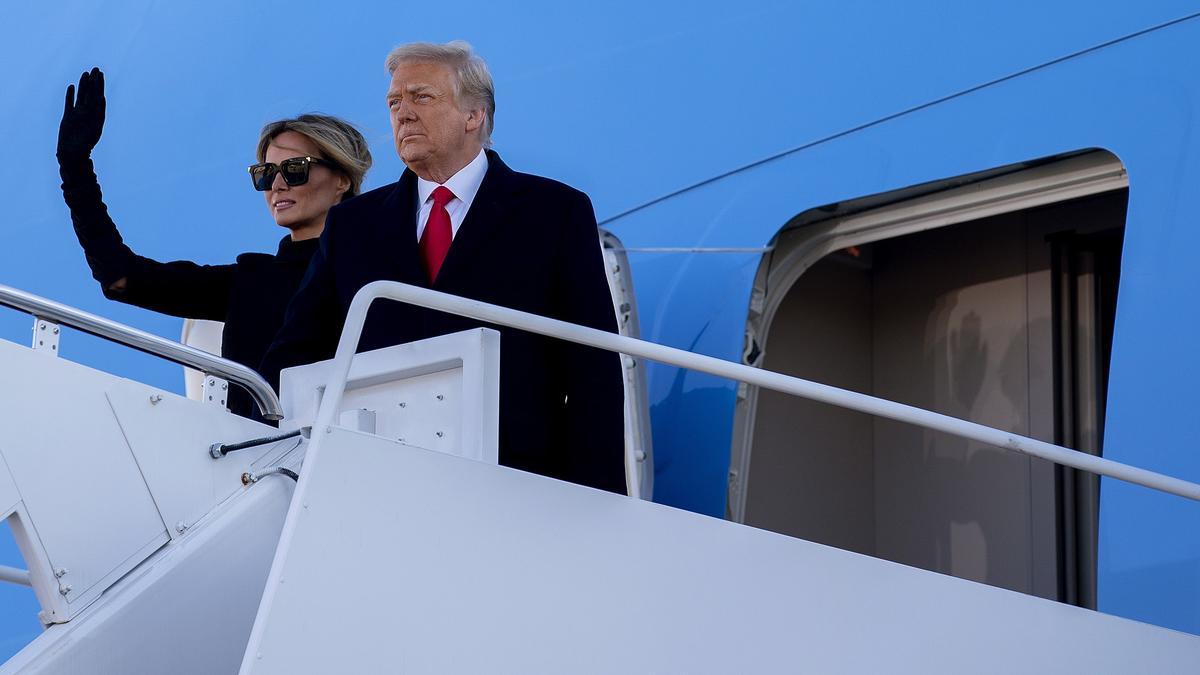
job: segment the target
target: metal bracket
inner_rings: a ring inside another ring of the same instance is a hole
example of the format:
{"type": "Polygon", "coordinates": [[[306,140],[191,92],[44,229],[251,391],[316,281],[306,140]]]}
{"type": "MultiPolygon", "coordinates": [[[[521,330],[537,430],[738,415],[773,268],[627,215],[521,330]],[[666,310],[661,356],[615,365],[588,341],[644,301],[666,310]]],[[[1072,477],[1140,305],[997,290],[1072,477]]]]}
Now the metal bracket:
{"type": "Polygon", "coordinates": [[[227,380],[206,373],[202,391],[202,400],[207,403],[217,405],[224,409],[227,408],[227,398],[229,385],[227,380]]]}
{"type": "Polygon", "coordinates": [[[60,326],[56,323],[36,317],[35,318],[33,329],[32,349],[39,351],[46,351],[53,355],[57,356],[59,347],[60,332],[60,326]]]}

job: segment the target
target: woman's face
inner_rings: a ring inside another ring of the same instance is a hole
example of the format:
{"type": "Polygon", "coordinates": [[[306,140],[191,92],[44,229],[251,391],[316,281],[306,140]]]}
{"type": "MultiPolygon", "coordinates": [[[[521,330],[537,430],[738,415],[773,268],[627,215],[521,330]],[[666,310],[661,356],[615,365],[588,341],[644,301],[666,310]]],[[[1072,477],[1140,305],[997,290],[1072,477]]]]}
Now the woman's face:
{"type": "MultiPolygon", "coordinates": [[[[268,207],[276,223],[291,230],[293,240],[309,239],[321,235],[328,210],[340,201],[350,184],[348,178],[328,166],[310,163],[308,181],[302,185],[288,186],[281,174],[277,174],[270,189],[264,192],[268,207]]],[[[278,164],[284,160],[300,157],[323,158],[315,144],[306,137],[296,131],[286,131],[273,138],[265,152],[265,162],[278,164]]]]}

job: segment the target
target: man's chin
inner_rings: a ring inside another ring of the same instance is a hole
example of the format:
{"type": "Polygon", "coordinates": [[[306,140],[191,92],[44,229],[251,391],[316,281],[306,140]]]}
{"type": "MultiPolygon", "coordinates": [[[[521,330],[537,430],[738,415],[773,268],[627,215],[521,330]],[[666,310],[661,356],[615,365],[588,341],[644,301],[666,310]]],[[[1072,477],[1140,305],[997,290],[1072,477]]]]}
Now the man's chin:
{"type": "Polygon", "coordinates": [[[430,159],[430,153],[424,148],[413,147],[412,145],[406,145],[401,148],[398,154],[404,163],[411,167],[415,164],[421,165],[425,163],[430,159]]]}

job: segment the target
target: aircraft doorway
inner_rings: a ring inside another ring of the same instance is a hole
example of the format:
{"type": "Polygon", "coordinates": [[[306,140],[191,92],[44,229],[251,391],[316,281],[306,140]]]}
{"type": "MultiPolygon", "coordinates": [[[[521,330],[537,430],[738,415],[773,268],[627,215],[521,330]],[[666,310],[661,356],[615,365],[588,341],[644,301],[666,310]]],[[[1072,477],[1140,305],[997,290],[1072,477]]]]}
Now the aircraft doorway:
{"type": "MultiPolygon", "coordinates": [[[[1128,188],[1118,161],[1109,153],[1093,152],[912,189],[925,194],[855,211],[852,204],[833,207],[855,212],[826,222],[803,224],[781,233],[772,260],[764,264],[748,337],[747,360],[766,368],[924,408],[1099,454],[1128,188]],[[1082,169],[1095,178],[1088,190],[1060,192],[1082,169]],[[996,189],[1016,197],[1010,203],[980,210],[996,189]],[[939,214],[942,221],[929,228],[916,225],[921,213],[939,214]]],[[[1098,480],[1037,459],[899,423],[771,392],[749,389],[739,403],[730,498],[731,518],[747,524],[922,568],[1094,608],[1098,480]]]]}

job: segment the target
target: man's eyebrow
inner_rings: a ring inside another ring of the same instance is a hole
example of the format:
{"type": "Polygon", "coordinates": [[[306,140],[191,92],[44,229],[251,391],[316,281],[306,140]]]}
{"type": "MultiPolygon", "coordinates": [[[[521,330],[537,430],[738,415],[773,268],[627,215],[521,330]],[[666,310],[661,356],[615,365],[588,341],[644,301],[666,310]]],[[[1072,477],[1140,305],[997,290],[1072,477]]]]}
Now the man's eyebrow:
{"type": "Polygon", "coordinates": [[[389,89],[385,98],[392,98],[402,93],[416,93],[426,91],[436,91],[436,88],[428,84],[417,83],[406,86],[403,91],[395,89],[389,89]]]}

